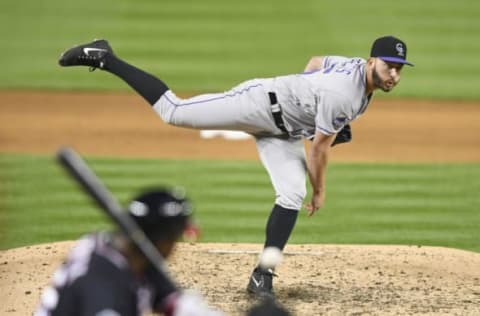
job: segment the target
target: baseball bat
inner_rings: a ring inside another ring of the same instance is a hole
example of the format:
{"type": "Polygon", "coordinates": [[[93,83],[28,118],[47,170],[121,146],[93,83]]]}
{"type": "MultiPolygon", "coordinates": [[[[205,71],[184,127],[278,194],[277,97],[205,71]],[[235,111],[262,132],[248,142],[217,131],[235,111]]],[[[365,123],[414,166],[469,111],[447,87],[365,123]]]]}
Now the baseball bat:
{"type": "Polygon", "coordinates": [[[62,147],[57,153],[57,158],[60,163],[81,186],[98,205],[120,228],[124,233],[142,253],[153,267],[159,272],[163,282],[167,282],[169,286],[178,289],[170,276],[163,257],[141,229],[126,213],[118,201],[81,157],[72,149],[68,147],[62,147]]]}

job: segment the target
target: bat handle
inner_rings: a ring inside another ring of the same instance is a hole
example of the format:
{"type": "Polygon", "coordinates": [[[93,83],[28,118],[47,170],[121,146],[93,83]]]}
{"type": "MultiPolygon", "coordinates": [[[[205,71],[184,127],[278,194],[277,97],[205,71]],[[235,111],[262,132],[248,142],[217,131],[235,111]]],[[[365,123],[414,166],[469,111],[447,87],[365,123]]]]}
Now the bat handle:
{"type": "Polygon", "coordinates": [[[125,234],[142,253],[153,267],[159,272],[159,276],[166,284],[173,288],[178,288],[173,282],[164,263],[164,259],[157,249],[147,237],[141,228],[126,214],[118,201],[79,155],[72,149],[68,147],[62,147],[57,154],[57,159],[82,187],[120,228],[125,234]]]}

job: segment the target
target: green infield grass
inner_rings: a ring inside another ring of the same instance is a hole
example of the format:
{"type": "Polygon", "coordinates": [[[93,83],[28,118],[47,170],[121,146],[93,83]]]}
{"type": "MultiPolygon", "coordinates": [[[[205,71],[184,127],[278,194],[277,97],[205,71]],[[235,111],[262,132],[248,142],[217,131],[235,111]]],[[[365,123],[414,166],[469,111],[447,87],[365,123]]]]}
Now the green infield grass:
{"type": "MultiPolygon", "coordinates": [[[[328,171],[328,191],[326,207],[310,218],[302,211],[291,239],[292,243],[434,245],[480,251],[480,164],[388,164],[332,163],[328,171]]],[[[196,219],[203,232],[201,242],[263,242],[264,228],[275,195],[260,161],[210,161],[127,159],[88,157],[87,162],[102,179],[123,205],[134,195],[144,188],[162,185],[176,185],[185,188],[195,208],[196,219]]],[[[1,154],[0,159],[0,177],[1,183],[0,242],[3,249],[26,245],[63,240],[71,240],[91,231],[107,229],[111,227],[106,218],[51,157],[33,155],[1,154]]]]}
{"type": "Polygon", "coordinates": [[[112,76],[101,73],[89,74],[85,68],[62,69],[56,64],[60,53],[68,47],[98,38],[108,38],[119,55],[165,80],[173,90],[185,93],[223,91],[244,80],[301,72],[311,55],[339,55],[367,57],[373,40],[379,36],[393,34],[405,40],[409,47],[409,59],[416,64],[415,68],[405,68],[401,85],[390,95],[398,97],[480,99],[480,65],[478,61],[480,24],[480,2],[469,0],[448,1],[444,0],[364,1],[351,0],[335,1],[306,0],[302,1],[268,0],[225,1],[221,0],[187,1],[167,0],[88,0],[82,1],[60,0],[27,0],[23,1],[3,0],[0,4],[0,41],[2,47],[0,89],[101,90],[127,90],[127,86],[112,76]]]}

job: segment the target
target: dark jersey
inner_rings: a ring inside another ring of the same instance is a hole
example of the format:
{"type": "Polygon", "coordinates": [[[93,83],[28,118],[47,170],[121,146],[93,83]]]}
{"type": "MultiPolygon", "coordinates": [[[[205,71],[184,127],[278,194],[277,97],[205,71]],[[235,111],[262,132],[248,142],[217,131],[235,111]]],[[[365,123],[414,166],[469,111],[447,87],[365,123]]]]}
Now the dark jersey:
{"type": "Polygon", "coordinates": [[[133,315],[140,315],[152,309],[152,305],[157,307],[159,298],[155,298],[154,284],[144,280],[140,280],[132,273],[124,256],[110,245],[110,236],[104,232],[87,236],[79,241],[68,256],[67,260],[54,274],[51,286],[44,290],[39,308],[34,316],[56,316],[60,315],[79,316],[85,316],[96,315],[100,316],[133,315]]]}

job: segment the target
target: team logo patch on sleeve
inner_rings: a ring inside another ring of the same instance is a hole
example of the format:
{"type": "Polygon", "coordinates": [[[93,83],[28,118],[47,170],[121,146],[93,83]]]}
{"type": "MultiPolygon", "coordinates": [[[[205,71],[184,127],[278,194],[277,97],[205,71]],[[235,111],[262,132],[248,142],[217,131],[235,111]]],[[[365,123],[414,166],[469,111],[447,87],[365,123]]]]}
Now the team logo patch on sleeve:
{"type": "Polygon", "coordinates": [[[347,122],[348,118],[345,114],[341,114],[333,120],[333,126],[335,130],[338,130],[342,128],[347,122]]]}

